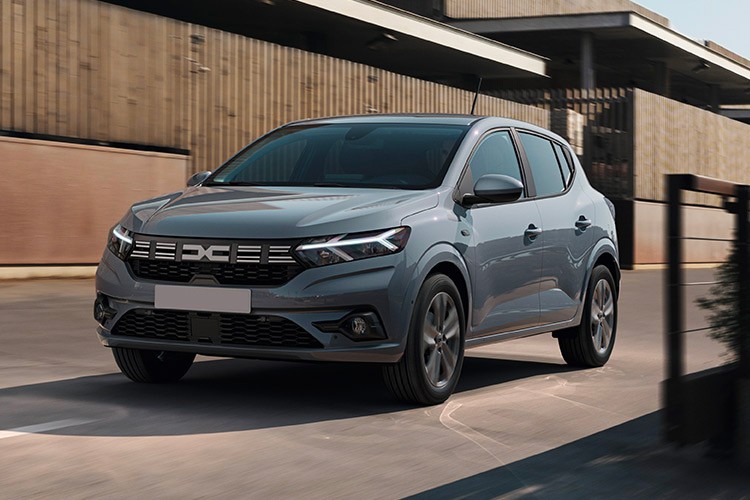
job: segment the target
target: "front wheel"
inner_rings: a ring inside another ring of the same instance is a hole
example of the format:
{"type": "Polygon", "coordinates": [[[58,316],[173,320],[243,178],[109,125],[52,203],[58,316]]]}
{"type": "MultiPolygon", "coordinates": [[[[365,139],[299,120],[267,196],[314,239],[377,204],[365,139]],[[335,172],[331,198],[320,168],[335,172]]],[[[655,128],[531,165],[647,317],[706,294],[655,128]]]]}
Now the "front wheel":
{"type": "Polygon", "coordinates": [[[560,333],[558,339],[560,350],[563,357],[569,365],[585,367],[601,367],[609,360],[614,346],[617,326],[618,299],[616,286],[611,273],[606,266],[601,265],[594,268],[589,284],[581,324],[577,327],[560,333]]]}
{"type": "Polygon", "coordinates": [[[112,351],[116,362],[122,373],[135,382],[146,383],[159,383],[176,382],[186,374],[194,360],[195,354],[175,352],[124,348],[114,347],[112,351]]]}
{"type": "Polygon", "coordinates": [[[410,325],[410,329],[404,354],[398,363],[384,367],[384,379],[391,392],[399,399],[406,402],[428,405],[439,404],[447,400],[454,390],[460,375],[464,354],[465,318],[461,298],[456,286],[447,276],[438,274],[428,278],[421,288],[416,301],[410,325]]]}

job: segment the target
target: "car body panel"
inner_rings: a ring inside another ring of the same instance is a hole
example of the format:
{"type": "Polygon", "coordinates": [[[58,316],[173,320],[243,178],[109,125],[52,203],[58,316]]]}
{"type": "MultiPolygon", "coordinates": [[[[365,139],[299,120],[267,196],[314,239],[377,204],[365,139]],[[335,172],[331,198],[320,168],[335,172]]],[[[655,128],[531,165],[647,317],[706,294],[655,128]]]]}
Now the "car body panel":
{"type": "Polygon", "coordinates": [[[532,327],[539,323],[540,302],[539,297],[543,258],[543,246],[539,238],[531,239],[525,235],[525,230],[531,225],[541,226],[541,218],[534,199],[505,205],[491,205],[465,210],[466,223],[472,228],[472,241],[466,253],[472,275],[474,304],[471,327],[476,335],[532,327]]]}

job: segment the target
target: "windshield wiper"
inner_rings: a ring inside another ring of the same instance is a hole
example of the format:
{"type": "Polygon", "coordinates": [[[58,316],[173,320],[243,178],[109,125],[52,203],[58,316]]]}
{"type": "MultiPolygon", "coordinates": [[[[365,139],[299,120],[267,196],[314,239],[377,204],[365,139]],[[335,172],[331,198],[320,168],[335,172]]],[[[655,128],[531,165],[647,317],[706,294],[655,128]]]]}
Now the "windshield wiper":
{"type": "Polygon", "coordinates": [[[351,187],[351,186],[339,183],[331,182],[320,182],[312,184],[315,187],[351,187]]]}
{"type": "Polygon", "coordinates": [[[206,186],[261,186],[261,184],[254,183],[241,181],[224,181],[220,182],[211,182],[203,184],[206,186]]]}

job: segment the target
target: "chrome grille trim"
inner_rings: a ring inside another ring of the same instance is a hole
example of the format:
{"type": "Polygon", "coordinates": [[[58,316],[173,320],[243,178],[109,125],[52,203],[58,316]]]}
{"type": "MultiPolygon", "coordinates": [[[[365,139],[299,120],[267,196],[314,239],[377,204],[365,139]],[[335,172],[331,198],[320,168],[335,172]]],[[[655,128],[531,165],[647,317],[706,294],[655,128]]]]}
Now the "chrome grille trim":
{"type": "Polygon", "coordinates": [[[290,253],[290,246],[286,246],[271,245],[269,248],[269,254],[268,258],[270,263],[287,264],[295,262],[293,258],[290,253]]]}
{"type": "Polygon", "coordinates": [[[262,255],[262,245],[237,245],[237,263],[260,263],[262,255]]]}
{"type": "Polygon", "coordinates": [[[206,262],[236,264],[260,264],[299,265],[291,253],[292,246],[267,243],[243,242],[224,240],[182,239],[174,241],[164,241],[165,237],[156,237],[146,236],[135,234],[134,239],[134,246],[129,258],[136,259],[182,262],[206,262]]]}

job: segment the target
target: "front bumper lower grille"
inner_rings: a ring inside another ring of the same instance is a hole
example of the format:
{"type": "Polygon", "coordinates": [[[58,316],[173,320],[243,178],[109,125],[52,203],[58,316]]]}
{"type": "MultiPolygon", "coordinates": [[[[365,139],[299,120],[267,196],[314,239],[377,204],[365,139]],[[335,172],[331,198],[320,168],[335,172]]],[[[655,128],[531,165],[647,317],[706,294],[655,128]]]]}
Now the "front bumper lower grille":
{"type": "Polygon", "coordinates": [[[278,316],[217,313],[203,313],[183,311],[140,309],[135,309],[128,312],[117,322],[112,331],[112,335],[141,338],[214,344],[286,348],[305,348],[309,349],[322,348],[322,344],[304,329],[292,321],[278,316]]]}

